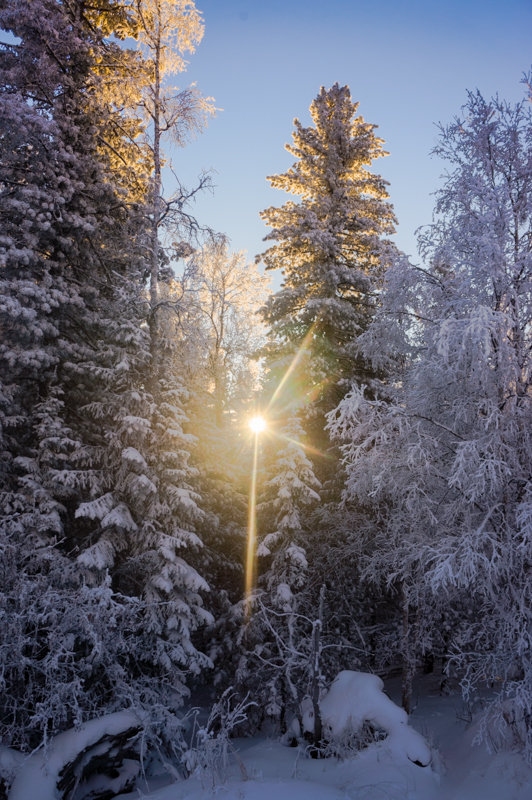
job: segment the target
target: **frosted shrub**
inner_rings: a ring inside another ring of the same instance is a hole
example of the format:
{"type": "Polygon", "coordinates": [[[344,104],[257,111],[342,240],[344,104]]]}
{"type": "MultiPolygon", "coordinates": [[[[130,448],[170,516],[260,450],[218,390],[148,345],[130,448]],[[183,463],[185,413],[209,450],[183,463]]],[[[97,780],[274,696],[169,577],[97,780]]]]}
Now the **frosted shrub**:
{"type": "Polygon", "coordinates": [[[244,767],[236,751],[231,744],[231,734],[247,720],[247,714],[250,708],[256,704],[247,698],[235,703],[235,697],[231,689],[227,689],[218,702],[214,704],[205,725],[198,725],[195,716],[190,746],[183,754],[182,761],[187,773],[198,775],[201,779],[203,785],[208,785],[212,790],[224,782],[231,755],[237,760],[243,773],[243,779],[247,778],[244,767]]]}

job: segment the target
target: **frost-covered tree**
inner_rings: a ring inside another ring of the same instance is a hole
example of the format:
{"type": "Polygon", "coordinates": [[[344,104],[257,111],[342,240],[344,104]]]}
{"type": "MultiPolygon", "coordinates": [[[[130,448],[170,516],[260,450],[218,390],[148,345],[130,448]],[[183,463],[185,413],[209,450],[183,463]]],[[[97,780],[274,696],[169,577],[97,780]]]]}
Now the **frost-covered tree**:
{"type": "Polygon", "coordinates": [[[117,46],[112,33],[121,38],[133,32],[124,4],[104,0],[97,9],[82,2],[11,2],[2,5],[0,27],[15,36],[2,50],[0,217],[1,290],[0,399],[2,470],[0,489],[3,515],[0,542],[3,570],[13,570],[2,600],[15,645],[2,649],[2,735],[28,748],[39,744],[43,736],[96,714],[133,704],[158,726],[157,735],[169,743],[179,727],[174,713],[184,692],[184,674],[208,662],[191,643],[191,631],[208,618],[199,594],[207,585],[181,553],[200,544],[193,527],[200,514],[189,455],[194,440],[186,430],[186,396],[175,354],[175,298],[169,298],[168,311],[161,312],[156,401],[153,394],[149,304],[144,291],[146,216],[142,201],[149,201],[149,161],[134,137],[143,130],[121,91],[140,59],[117,46]]]}
{"type": "MultiPolygon", "coordinates": [[[[84,407],[111,383],[118,384],[124,352],[134,350],[142,336],[134,325],[141,306],[137,231],[142,234],[138,203],[143,193],[142,155],[128,137],[122,137],[118,103],[113,103],[107,64],[123,64],[117,44],[106,43],[95,12],[76,2],[66,4],[45,0],[38,2],[10,2],[2,4],[0,27],[14,36],[1,49],[0,295],[0,418],[3,471],[0,479],[2,568],[10,571],[2,600],[7,628],[13,632],[12,647],[2,649],[2,736],[32,748],[50,732],[95,713],[99,708],[126,702],[130,645],[115,630],[122,620],[127,632],[132,604],[119,602],[107,581],[95,590],[86,589],[71,557],[84,548],[86,532],[75,520],[76,504],[110,476],[92,456],[105,447],[105,429],[91,423],[84,407]],[[116,169],[118,161],[136,165],[137,178],[116,169]]],[[[125,25],[128,20],[115,3],[100,3],[101,15],[125,25]]]]}
{"type": "Polygon", "coordinates": [[[397,368],[383,399],[366,398],[358,386],[344,399],[330,421],[333,432],[342,439],[347,473],[346,498],[358,501],[370,497],[378,524],[366,562],[368,574],[401,583],[405,609],[415,612],[418,622],[412,659],[428,648],[445,648],[461,671],[464,690],[469,691],[487,682],[502,686],[492,712],[513,725],[529,755],[532,751],[530,678],[531,532],[531,420],[530,349],[532,229],[531,108],[526,102],[511,105],[499,99],[487,101],[478,92],[469,94],[462,116],[442,130],[436,152],[450,164],[443,187],[438,192],[434,222],[421,237],[422,252],[428,261],[427,268],[414,268],[401,259],[388,274],[382,312],[364,337],[365,352],[379,364],[397,368]]]}
{"type": "Polygon", "coordinates": [[[150,156],[151,186],[147,246],[147,271],[149,275],[149,288],[151,344],[153,356],[156,361],[159,310],[165,306],[169,298],[161,300],[159,287],[164,263],[169,258],[177,258],[190,253],[188,238],[198,227],[197,220],[186,211],[187,203],[195,193],[207,185],[208,179],[203,175],[197,188],[188,192],[174,175],[179,188],[170,198],[163,197],[163,166],[171,167],[171,162],[163,149],[164,141],[169,139],[182,146],[192,133],[202,128],[208,115],[214,111],[211,101],[202,97],[195,87],[180,89],[168,85],[168,79],[186,70],[185,54],[194,52],[203,37],[204,26],[201,14],[192,0],[135,0],[134,7],[136,27],[135,33],[145,66],[140,85],[141,93],[140,104],[148,125],[145,136],[150,156]],[[169,235],[171,243],[166,249],[163,239],[165,231],[169,235]]]}
{"type": "Polygon", "coordinates": [[[308,511],[319,502],[320,484],[314,474],[312,464],[304,449],[304,432],[298,419],[293,416],[279,433],[280,443],[276,440],[276,451],[268,470],[269,475],[264,482],[259,509],[261,532],[257,555],[269,563],[261,568],[261,582],[268,595],[268,602],[285,610],[291,607],[292,595],[302,588],[306,582],[308,567],[307,540],[309,536],[305,528],[305,517],[308,518],[308,511]]]}
{"type": "MultiPolygon", "coordinates": [[[[191,643],[192,632],[211,617],[204,609],[201,593],[209,587],[193,565],[195,551],[203,546],[196,530],[204,517],[198,488],[198,470],[190,461],[197,439],[191,434],[187,409],[191,394],[184,382],[192,371],[187,361],[195,347],[184,343],[184,320],[190,313],[190,301],[181,284],[172,278],[168,260],[189,254],[188,242],[174,242],[167,249],[164,234],[181,238],[198,224],[184,209],[188,194],[182,187],[167,201],[162,198],[163,141],[167,133],[181,145],[191,131],[198,126],[208,106],[193,89],[177,92],[165,84],[168,77],[185,69],[184,52],[193,52],[203,33],[203,22],[193,2],[138,1],[130,6],[143,59],[138,85],[140,95],[135,101],[142,107],[147,126],[143,139],[150,182],[143,255],[144,274],[148,277],[147,305],[141,333],[146,334],[142,349],[143,367],[126,358],[131,394],[114,415],[106,456],[112,476],[112,493],[104,485],[93,496],[98,508],[103,499],[112,507],[94,522],[92,549],[81,556],[82,566],[98,580],[109,568],[120,591],[141,597],[145,605],[144,629],[148,637],[141,661],[145,672],[165,670],[175,698],[185,695],[184,673],[194,674],[210,662],[191,643]],[[107,559],[99,559],[103,547],[107,559]]],[[[112,409],[102,397],[91,407],[103,416],[112,409]]],[[[78,509],[78,516],[85,517],[93,513],[93,505],[89,502],[78,509]]]]}
{"type": "MultiPolygon", "coordinates": [[[[40,3],[6,3],[3,8],[2,26],[20,40],[2,48],[2,222],[2,374],[4,410],[3,431],[9,456],[6,462],[6,480],[17,483],[46,473],[46,490],[62,502],[50,519],[51,529],[57,534],[66,516],[71,515],[72,485],[62,471],[74,470],[74,459],[81,456],[84,423],[79,412],[121,361],[121,351],[131,345],[130,317],[115,319],[119,300],[129,309],[141,300],[133,282],[139,278],[138,232],[143,231],[135,202],[142,198],[142,156],[137,147],[121,133],[121,118],[110,95],[108,74],[101,63],[120,62],[117,45],[105,44],[102,32],[81,3],[72,3],[67,8],[51,1],[40,3]],[[136,166],[138,179],[117,169],[117,160],[136,166]]],[[[100,10],[107,20],[118,10],[113,3],[103,3],[100,10]]],[[[30,492],[33,503],[39,495],[34,484],[30,492]]]]}
{"type": "Polygon", "coordinates": [[[231,253],[225,243],[211,243],[189,258],[190,277],[185,282],[189,304],[183,320],[183,343],[190,351],[187,357],[186,384],[190,393],[190,429],[198,440],[191,460],[199,472],[198,483],[205,514],[198,529],[204,545],[196,563],[199,570],[216,589],[205,598],[216,619],[214,628],[207,628],[200,636],[203,646],[216,662],[216,676],[218,683],[232,678],[231,663],[235,653],[236,632],[232,606],[241,599],[244,582],[243,573],[251,451],[249,445],[248,419],[251,402],[258,385],[259,367],[254,355],[264,341],[264,330],[256,314],[266,297],[266,280],[255,265],[246,263],[244,253],[231,253]]]}
{"type": "Polygon", "coordinates": [[[258,586],[247,607],[249,615],[244,621],[245,634],[241,641],[242,653],[237,672],[238,681],[246,687],[252,687],[253,695],[259,698],[268,715],[278,719],[284,729],[287,709],[297,713],[299,704],[307,692],[314,662],[312,658],[313,637],[312,592],[308,585],[312,582],[313,532],[308,523],[310,512],[319,502],[320,483],[315,476],[311,462],[305,452],[305,437],[300,421],[294,416],[278,425],[260,458],[267,464],[261,475],[258,508],[258,586]]]}
{"type": "MultiPolygon", "coordinates": [[[[216,525],[209,524],[211,535],[206,534],[216,552],[211,554],[214,561],[229,556],[237,561],[230,570],[227,565],[220,571],[228,576],[236,568],[241,569],[242,545],[247,489],[247,437],[242,434],[247,428],[247,410],[258,384],[258,366],[254,356],[264,339],[264,332],[256,313],[265,299],[267,282],[255,265],[246,263],[244,253],[230,253],[225,244],[215,243],[207,246],[192,257],[193,275],[189,289],[194,299],[189,325],[189,339],[194,329],[201,343],[201,351],[193,365],[194,375],[190,375],[189,382],[194,391],[193,414],[194,429],[199,441],[196,461],[201,472],[209,506],[217,521],[216,525]]],[[[243,587],[239,574],[238,591],[243,587]]],[[[221,587],[225,583],[220,573],[221,587]]]]}
{"type": "Polygon", "coordinates": [[[200,594],[209,587],[190,562],[190,551],[202,547],[196,528],[203,515],[197,490],[197,469],[189,462],[196,438],[187,431],[188,419],[186,412],[188,393],[180,377],[183,368],[178,359],[177,344],[173,313],[167,320],[159,319],[160,346],[170,340],[172,347],[159,347],[160,372],[157,401],[138,383],[133,383],[130,391],[123,394],[121,411],[106,403],[106,395],[94,403],[90,411],[109,425],[106,459],[113,481],[110,487],[101,486],[94,499],[79,506],[75,516],[90,521],[93,544],[78,557],[78,562],[97,584],[109,573],[113,576],[115,588],[127,596],[140,597],[145,605],[142,614],[143,637],[139,637],[137,659],[148,673],[161,670],[172,677],[174,698],[187,694],[184,678],[185,671],[196,673],[210,662],[191,644],[191,632],[212,618],[204,609],[200,594]]]}
{"type": "Polygon", "coordinates": [[[194,296],[196,314],[194,321],[204,339],[202,377],[208,406],[214,409],[214,419],[218,428],[223,428],[236,415],[241,415],[252,394],[257,387],[258,373],[256,355],[264,341],[264,330],[258,317],[258,310],[266,300],[268,282],[255,265],[246,262],[244,252],[229,253],[226,243],[215,242],[207,245],[192,256],[192,277],[189,290],[194,296]]]}
{"type": "MultiPolygon", "coordinates": [[[[273,244],[262,256],[268,270],[279,269],[283,276],[282,288],[268,300],[263,315],[271,330],[266,352],[271,398],[269,407],[273,415],[283,415],[303,404],[314,470],[322,485],[321,506],[315,513],[302,508],[303,530],[311,532],[312,561],[308,580],[312,590],[304,599],[305,615],[318,616],[320,586],[329,581],[327,571],[338,574],[337,563],[345,554],[343,529],[347,523],[336,508],[341,488],[341,467],[325,431],[325,414],[334,408],[352,383],[374,383],[375,372],[361,353],[357,339],[367,329],[378,306],[382,276],[391,248],[385,237],[393,232],[394,217],[383,179],[372,170],[376,159],[385,155],[374,126],[362,119],[347,87],[336,84],[328,90],[322,88],[310,108],[313,125],[305,127],[296,119],[293,143],[286,148],[296,161],[285,173],[270,178],[271,185],[297,197],[280,207],[271,207],[261,214],[272,230],[265,239],[273,244]]],[[[339,645],[356,635],[356,625],[345,624],[354,615],[347,609],[346,594],[352,599],[351,582],[349,592],[339,597],[339,585],[327,587],[324,603],[334,619],[339,645]]],[[[353,562],[350,570],[355,575],[357,565],[353,562]]]]}
{"type": "MultiPolygon", "coordinates": [[[[147,645],[143,670],[166,670],[176,698],[185,695],[184,674],[195,674],[209,662],[190,641],[193,631],[212,617],[204,610],[201,592],[208,590],[207,583],[194,567],[195,553],[202,545],[197,529],[204,517],[199,492],[198,471],[190,459],[197,440],[190,431],[188,408],[191,394],[184,384],[192,370],[188,363],[195,346],[184,342],[185,319],[189,313],[190,300],[183,283],[175,280],[169,267],[170,260],[190,254],[189,242],[178,241],[198,225],[186,211],[187,193],[178,183],[178,192],[168,200],[162,198],[162,168],[169,161],[162,147],[167,135],[180,145],[201,122],[210,107],[193,89],[179,91],[166,85],[169,77],[185,69],[184,53],[194,51],[203,34],[203,21],[192,1],[176,2],[140,0],[129,5],[143,61],[135,101],[141,109],[147,126],[142,137],[147,160],[150,187],[147,199],[143,257],[144,274],[148,280],[147,299],[143,329],[148,347],[143,370],[132,373],[132,403],[124,403],[116,418],[108,452],[114,482],[111,503],[120,510],[125,526],[104,524],[105,516],[94,530],[94,548],[104,547],[111,561],[103,566],[111,570],[121,591],[141,596],[146,604],[145,629],[151,638],[147,645]]],[[[102,575],[102,565],[85,557],[82,565],[96,576],[102,575]]],[[[98,503],[109,495],[104,486],[94,499],[98,503]]],[[[78,510],[79,515],[92,513],[91,503],[78,510]]]]}
{"type": "Polygon", "coordinates": [[[377,293],[385,259],[384,236],[393,232],[394,212],[387,201],[386,182],[371,170],[374,160],[384,155],[382,140],[375,135],[375,127],[357,115],[358,105],[352,101],[349,87],[336,84],[328,90],[322,88],[310,107],[313,126],[305,127],[296,118],[293,143],[285,147],[297,160],[286,172],[269,178],[272,186],[297,196],[300,202],[289,201],[282,206],[267,208],[260,216],[273,229],[265,238],[274,244],[261,256],[268,270],[279,269],[283,277],[282,288],[267,301],[264,316],[271,329],[270,362],[281,356],[291,358],[300,347],[310,354],[305,361],[305,394],[327,412],[336,405],[347,389],[346,381],[357,375],[360,380],[367,371],[357,352],[357,338],[367,327],[377,305],[377,293]]]}

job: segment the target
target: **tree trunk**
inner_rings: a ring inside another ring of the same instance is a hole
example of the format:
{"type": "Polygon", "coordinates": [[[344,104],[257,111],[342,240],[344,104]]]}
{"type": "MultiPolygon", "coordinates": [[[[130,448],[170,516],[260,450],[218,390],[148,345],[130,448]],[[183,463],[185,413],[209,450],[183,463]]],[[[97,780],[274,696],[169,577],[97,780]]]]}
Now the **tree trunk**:
{"type": "Polygon", "coordinates": [[[161,165],[161,71],[160,59],[161,53],[160,28],[160,20],[157,21],[159,35],[155,49],[154,60],[154,79],[152,116],[153,126],[153,176],[151,210],[152,215],[149,239],[149,265],[150,273],[149,292],[150,314],[150,331],[152,363],[152,375],[156,374],[158,362],[158,331],[157,308],[159,300],[158,280],[159,270],[159,245],[160,199],[162,186],[161,165]]]}
{"type": "Polygon", "coordinates": [[[402,706],[409,715],[411,710],[413,669],[414,665],[413,660],[415,657],[412,651],[411,634],[410,609],[404,583],[402,589],[402,689],[402,706]]]}
{"type": "Polygon", "coordinates": [[[311,697],[313,709],[313,715],[314,727],[311,740],[313,747],[311,754],[314,758],[319,757],[320,748],[323,734],[321,712],[319,704],[321,685],[321,635],[323,620],[323,608],[325,587],[323,584],[320,590],[318,617],[313,623],[312,640],[311,688],[311,697]]]}

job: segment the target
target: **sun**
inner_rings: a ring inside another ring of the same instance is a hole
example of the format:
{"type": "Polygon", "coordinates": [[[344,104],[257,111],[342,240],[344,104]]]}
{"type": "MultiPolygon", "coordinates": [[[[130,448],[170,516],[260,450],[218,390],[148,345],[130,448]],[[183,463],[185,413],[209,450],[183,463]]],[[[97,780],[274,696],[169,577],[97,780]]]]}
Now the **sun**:
{"type": "Polygon", "coordinates": [[[262,432],[266,429],[267,425],[266,421],[264,417],[260,415],[255,415],[249,420],[248,424],[250,428],[253,433],[258,434],[262,432]]]}

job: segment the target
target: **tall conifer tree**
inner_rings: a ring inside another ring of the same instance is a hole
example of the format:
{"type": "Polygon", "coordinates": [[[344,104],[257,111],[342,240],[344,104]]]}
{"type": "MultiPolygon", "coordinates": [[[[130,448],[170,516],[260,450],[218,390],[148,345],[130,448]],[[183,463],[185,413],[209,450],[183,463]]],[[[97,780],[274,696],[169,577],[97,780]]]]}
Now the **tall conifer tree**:
{"type": "Polygon", "coordinates": [[[5,580],[4,607],[6,625],[13,647],[2,651],[2,734],[9,740],[30,748],[40,743],[40,737],[103,709],[125,705],[131,678],[127,668],[135,602],[119,603],[107,579],[97,588],[86,587],[73,558],[86,548],[92,532],[74,517],[77,505],[110,483],[104,455],[109,431],[106,418],[94,422],[86,407],[124,391],[123,371],[128,349],[132,359],[142,359],[140,268],[137,233],[143,233],[137,205],[143,195],[142,156],[132,140],[136,128],[133,117],[123,127],[117,97],[111,92],[116,70],[129,57],[104,40],[98,13],[108,26],[113,18],[124,36],[128,20],[119,4],[102,2],[97,13],[80,2],[65,4],[50,0],[31,2],[9,2],[2,4],[0,26],[14,35],[14,41],[2,48],[0,219],[1,301],[0,387],[1,444],[5,468],[0,479],[2,514],[0,545],[5,580]]]}
{"type": "Polygon", "coordinates": [[[262,218],[272,229],[265,239],[275,242],[262,256],[268,270],[279,269],[283,276],[282,288],[266,303],[264,317],[271,327],[270,362],[280,356],[290,357],[302,346],[308,353],[306,381],[308,395],[325,411],[330,410],[344,394],[352,378],[362,379],[367,369],[360,361],[356,344],[357,337],[368,325],[377,304],[376,292],[383,272],[384,246],[383,236],[392,233],[394,218],[391,206],[387,201],[386,182],[370,170],[373,160],[386,154],[373,126],[357,115],[358,104],[352,102],[349,87],[336,84],[328,90],[322,88],[310,108],[313,126],[305,127],[296,118],[292,144],[285,147],[297,160],[286,172],[269,178],[271,185],[299,197],[301,202],[289,201],[280,207],[271,207],[262,212],[262,218]]]}
{"type": "Polygon", "coordinates": [[[191,481],[195,471],[187,464],[191,439],[184,430],[183,385],[171,376],[174,365],[164,343],[172,339],[171,322],[163,315],[157,405],[147,388],[152,368],[148,325],[150,307],[144,289],[146,214],[142,204],[150,198],[146,152],[135,140],[143,126],[133,108],[138,101],[131,72],[142,66],[137,54],[123,50],[107,37],[134,34],[127,4],[103,0],[96,9],[80,1],[27,1],[2,4],[0,27],[13,33],[16,41],[2,48],[0,219],[1,294],[0,393],[1,447],[5,466],[0,479],[3,512],[0,545],[6,590],[2,598],[13,649],[2,652],[2,733],[7,740],[30,748],[40,743],[40,737],[99,713],[136,704],[159,721],[159,733],[169,741],[185,669],[195,670],[205,661],[190,643],[190,631],[205,618],[198,592],[206,583],[179,555],[182,547],[197,543],[192,524],[199,513],[191,481]]]}

